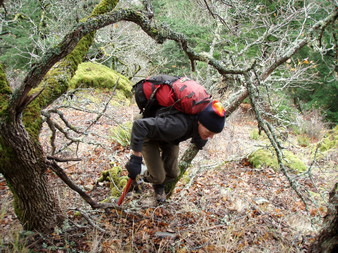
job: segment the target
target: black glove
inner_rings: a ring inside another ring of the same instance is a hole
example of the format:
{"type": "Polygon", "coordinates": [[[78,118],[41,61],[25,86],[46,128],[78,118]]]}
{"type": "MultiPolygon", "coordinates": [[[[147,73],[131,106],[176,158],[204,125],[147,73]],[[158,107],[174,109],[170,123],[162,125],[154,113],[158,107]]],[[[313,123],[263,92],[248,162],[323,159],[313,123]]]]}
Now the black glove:
{"type": "Polygon", "coordinates": [[[134,180],[141,171],[142,157],[137,156],[133,155],[131,155],[130,159],[125,166],[129,173],[128,174],[129,177],[134,180]]]}

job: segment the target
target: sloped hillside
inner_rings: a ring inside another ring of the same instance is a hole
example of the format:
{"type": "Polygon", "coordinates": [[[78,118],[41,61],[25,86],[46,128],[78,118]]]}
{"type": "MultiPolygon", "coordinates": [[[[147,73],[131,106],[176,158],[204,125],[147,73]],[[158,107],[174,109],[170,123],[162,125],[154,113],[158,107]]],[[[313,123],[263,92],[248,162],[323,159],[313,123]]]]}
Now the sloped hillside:
{"type": "MultiPolygon", "coordinates": [[[[309,206],[309,212],[290,187],[288,181],[279,171],[268,167],[254,168],[247,158],[254,150],[266,146],[267,142],[263,137],[253,139],[252,134],[256,127],[256,123],[250,112],[243,113],[240,109],[230,117],[224,131],[208,143],[204,150],[199,152],[187,174],[178,184],[172,197],[164,205],[155,206],[152,200],[151,185],[143,184],[141,193],[130,192],[123,203],[123,210],[93,210],[80,197],[77,193],[71,190],[54,174],[50,172],[51,182],[65,212],[69,218],[67,223],[53,234],[44,237],[34,233],[23,233],[13,213],[12,196],[5,183],[4,178],[0,177],[1,210],[0,231],[3,236],[0,241],[0,252],[28,252],[28,249],[38,252],[236,252],[305,252],[318,229],[326,212],[326,193],[332,186],[337,175],[336,166],[338,161],[333,152],[326,153],[311,171],[311,177],[295,174],[301,186],[311,191],[316,205],[309,206]]],[[[72,125],[84,131],[84,135],[69,131],[74,140],[79,137],[85,144],[73,143],[58,131],[55,145],[56,155],[63,158],[81,158],[81,161],[71,161],[60,163],[69,177],[97,201],[115,201],[110,197],[113,186],[107,181],[97,182],[104,171],[114,167],[122,168],[129,156],[129,148],[120,144],[126,143],[125,137],[114,135],[112,129],[132,121],[134,116],[138,111],[130,101],[117,101],[113,99],[108,103],[111,93],[99,94],[91,89],[73,94],[71,106],[66,101],[62,101],[57,105],[72,125]],[[106,113],[99,117],[94,111],[106,113]],[[75,107],[80,107],[83,111],[74,110],[75,107]]],[[[291,134],[288,144],[307,165],[311,164],[312,145],[305,148],[298,146],[291,134]]],[[[47,153],[54,148],[49,144],[51,133],[46,127],[40,137],[47,153]]],[[[127,172],[123,169],[119,176],[125,176],[127,172]]],[[[188,143],[182,143],[182,153],[188,143]]],[[[54,119],[62,123],[56,114],[54,119]]],[[[118,187],[119,193],[123,187],[118,187]]]]}

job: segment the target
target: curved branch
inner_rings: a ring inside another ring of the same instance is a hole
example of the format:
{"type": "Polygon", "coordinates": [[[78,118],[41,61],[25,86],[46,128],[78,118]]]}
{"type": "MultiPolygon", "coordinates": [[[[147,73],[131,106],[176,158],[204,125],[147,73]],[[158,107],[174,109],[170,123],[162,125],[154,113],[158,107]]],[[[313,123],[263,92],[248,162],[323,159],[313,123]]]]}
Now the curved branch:
{"type": "MultiPolygon", "coordinates": [[[[85,55],[91,44],[94,38],[95,32],[98,29],[87,29],[86,26],[82,26],[87,22],[83,22],[76,27],[73,31],[66,35],[60,43],[56,46],[51,48],[44,54],[40,60],[33,65],[20,86],[16,91],[10,103],[10,107],[14,109],[10,112],[14,115],[19,115],[31,101],[33,101],[36,96],[32,98],[29,93],[32,89],[38,86],[49,71],[55,64],[64,58],[74,50],[76,51],[68,61],[68,66],[64,67],[74,74],[78,64],[83,60],[77,58],[75,54],[85,55]],[[85,35],[90,36],[86,39],[80,41],[85,35]],[[75,50],[77,46],[78,50],[75,50]]],[[[116,5],[118,1],[114,0],[102,0],[93,10],[90,17],[92,19],[101,14],[111,11],[116,5]]],[[[55,76],[55,73],[51,74],[55,76]]]]}
{"type": "Polygon", "coordinates": [[[93,209],[102,208],[113,208],[117,209],[122,210],[120,207],[113,203],[114,204],[104,203],[99,203],[93,199],[84,191],[71,180],[63,170],[61,167],[59,167],[55,161],[47,161],[47,163],[52,171],[56,173],[56,175],[66,183],[70,188],[78,193],[93,209]]]}
{"type": "MultiPolygon", "coordinates": [[[[107,14],[101,15],[97,17],[88,19],[87,21],[78,25],[74,30],[67,34],[59,45],[49,50],[39,62],[35,64],[27,75],[22,85],[16,92],[15,98],[12,102],[17,113],[20,113],[26,102],[28,92],[39,84],[43,78],[53,65],[72,51],[83,36],[106,26],[123,20],[133,22],[137,24],[151,37],[156,41],[161,44],[166,40],[172,40],[179,44],[192,62],[196,60],[206,62],[215,68],[221,75],[230,74],[244,74],[252,68],[254,64],[253,62],[249,67],[241,69],[227,69],[222,62],[215,59],[211,56],[205,53],[198,53],[189,47],[187,38],[182,34],[174,32],[169,27],[161,26],[152,23],[148,16],[141,11],[137,11],[128,9],[114,11],[107,14]]],[[[285,62],[292,55],[309,42],[309,38],[307,37],[299,42],[281,57],[265,70],[261,77],[263,79],[270,75],[273,70],[285,62]]],[[[337,9],[333,13],[323,20],[318,22],[310,29],[309,34],[311,34],[317,29],[325,26],[337,18],[337,9]]]]}
{"type": "Polygon", "coordinates": [[[159,26],[152,24],[150,19],[142,11],[138,11],[127,9],[123,10],[114,11],[107,14],[101,15],[95,18],[91,18],[75,27],[74,30],[67,34],[61,42],[56,46],[48,50],[41,60],[34,65],[26,76],[21,86],[16,90],[11,103],[11,107],[14,108],[14,113],[18,114],[22,112],[27,103],[31,100],[28,95],[32,88],[36,87],[42,80],[49,70],[59,61],[68,55],[76,46],[82,37],[103,27],[123,20],[133,22],[137,24],[151,37],[158,43],[162,44],[166,40],[172,40],[178,43],[192,62],[197,60],[207,62],[220,72],[220,74],[243,74],[249,70],[252,66],[245,69],[227,69],[223,63],[204,53],[197,53],[188,46],[188,41],[183,34],[177,33],[173,31],[169,28],[164,26],[159,26]]]}
{"type": "Polygon", "coordinates": [[[249,97],[258,122],[259,127],[265,132],[269,140],[275,151],[280,168],[282,172],[299,198],[301,199],[305,206],[308,211],[308,206],[306,200],[298,188],[296,182],[292,179],[287,171],[286,167],[284,163],[284,155],[282,151],[283,148],[280,143],[274,129],[269,122],[262,118],[262,114],[257,105],[256,99],[258,96],[254,85],[249,79],[246,75],[246,83],[249,97]]]}

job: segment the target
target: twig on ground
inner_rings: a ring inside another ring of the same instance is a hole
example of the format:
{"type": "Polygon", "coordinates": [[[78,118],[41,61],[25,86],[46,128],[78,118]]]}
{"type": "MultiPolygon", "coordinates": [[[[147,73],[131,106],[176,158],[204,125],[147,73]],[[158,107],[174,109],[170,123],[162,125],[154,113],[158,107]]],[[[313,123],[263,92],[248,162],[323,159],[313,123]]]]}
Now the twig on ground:
{"type": "Polygon", "coordinates": [[[122,210],[122,208],[113,203],[99,203],[94,200],[85,192],[70,179],[63,170],[62,168],[57,165],[55,161],[48,161],[49,164],[52,171],[54,171],[70,188],[78,193],[93,209],[104,208],[102,209],[108,208],[112,208],[120,210],[122,210]]]}
{"type": "Polygon", "coordinates": [[[89,216],[87,213],[82,210],[78,209],[73,209],[80,212],[83,217],[87,220],[90,225],[99,231],[105,234],[110,234],[110,233],[96,224],[95,223],[89,216]]]}
{"type": "Polygon", "coordinates": [[[47,159],[52,160],[59,162],[63,162],[78,161],[82,161],[82,159],[80,158],[61,158],[56,156],[52,156],[49,155],[48,154],[47,159]]]}

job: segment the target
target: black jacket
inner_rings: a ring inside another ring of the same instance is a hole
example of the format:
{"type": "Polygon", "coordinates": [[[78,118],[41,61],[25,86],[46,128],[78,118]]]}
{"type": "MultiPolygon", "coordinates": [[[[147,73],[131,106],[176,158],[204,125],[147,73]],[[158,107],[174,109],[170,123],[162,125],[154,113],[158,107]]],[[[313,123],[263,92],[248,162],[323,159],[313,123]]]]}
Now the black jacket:
{"type": "Polygon", "coordinates": [[[144,118],[134,121],[132,130],[131,141],[131,148],[133,151],[140,152],[142,151],[142,146],[145,139],[168,142],[177,145],[182,141],[192,138],[191,142],[195,144],[199,149],[203,148],[207,141],[201,139],[198,133],[198,122],[197,115],[190,115],[179,112],[174,113],[166,114],[161,114],[155,117],[144,118]]]}

